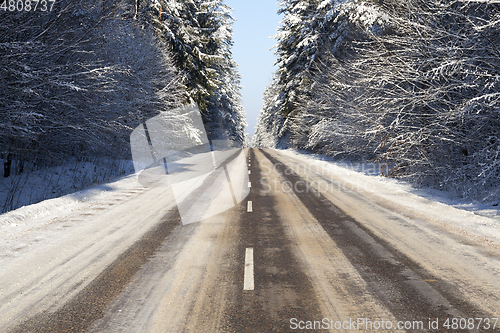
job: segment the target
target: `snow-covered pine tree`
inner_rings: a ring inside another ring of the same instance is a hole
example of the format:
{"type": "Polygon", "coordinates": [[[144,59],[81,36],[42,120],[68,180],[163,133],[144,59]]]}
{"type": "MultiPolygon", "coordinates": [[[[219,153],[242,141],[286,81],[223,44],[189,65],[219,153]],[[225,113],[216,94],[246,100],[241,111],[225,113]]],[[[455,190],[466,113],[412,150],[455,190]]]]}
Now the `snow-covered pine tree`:
{"type": "Polygon", "coordinates": [[[233,34],[232,23],[234,20],[231,14],[232,9],[221,1],[204,2],[204,15],[211,17],[212,23],[210,24],[217,28],[213,31],[214,52],[217,56],[217,60],[213,62],[212,67],[216,72],[216,77],[218,81],[218,86],[207,100],[207,113],[204,115],[206,127],[209,137],[215,139],[229,138],[242,144],[244,140],[244,130],[246,126],[245,118],[241,101],[241,94],[240,75],[237,68],[237,65],[232,58],[233,34]]]}
{"type": "Polygon", "coordinates": [[[280,6],[279,13],[284,15],[277,33],[276,38],[279,42],[276,46],[276,51],[278,70],[278,83],[281,87],[279,100],[280,106],[280,111],[285,117],[292,112],[298,96],[307,92],[310,86],[311,76],[310,70],[317,53],[318,48],[319,36],[314,30],[315,20],[315,15],[318,5],[318,0],[284,0],[279,3],[280,6]]]}
{"type": "Polygon", "coordinates": [[[294,110],[298,97],[310,94],[314,81],[314,76],[319,73],[316,64],[321,63],[327,50],[334,52],[342,38],[345,25],[338,17],[338,12],[339,0],[282,0],[280,5],[279,13],[284,15],[276,37],[278,41],[276,49],[279,83],[281,85],[280,110],[286,118],[294,110]]]}
{"type": "Polygon", "coordinates": [[[222,67],[218,71],[221,82],[218,88],[209,99],[208,112],[203,115],[205,125],[209,138],[218,139],[230,139],[241,144],[244,142],[244,133],[247,122],[241,102],[241,93],[240,76],[235,66],[226,68],[222,67]]]}
{"type": "Polygon", "coordinates": [[[233,31],[232,26],[233,18],[231,14],[232,9],[221,0],[212,1],[206,0],[167,0],[155,3],[153,16],[157,17],[156,24],[158,30],[169,46],[176,65],[183,75],[183,82],[188,94],[188,103],[193,102],[199,105],[210,138],[231,137],[242,143],[244,137],[243,132],[246,125],[240,98],[240,78],[236,64],[232,59],[233,31]]]}
{"type": "MultiPolygon", "coordinates": [[[[279,126],[279,130],[273,130],[278,136],[275,142],[280,146],[296,145],[288,140],[303,141],[294,131],[298,127],[294,123],[302,121],[300,110],[305,102],[317,97],[315,90],[316,81],[321,77],[330,53],[336,53],[345,35],[348,34],[349,26],[340,14],[339,7],[341,2],[337,0],[285,0],[280,2],[280,13],[284,15],[276,37],[279,43],[275,46],[276,51],[278,70],[272,91],[276,91],[276,96],[272,97],[267,96],[270,91],[266,92],[266,99],[274,99],[272,110],[280,112],[282,116],[273,119],[282,119],[282,123],[274,121],[274,125],[279,126]]],[[[310,119],[312,125],[321,120],[321,116],[310,119]]],[[[299,136],[308,136],[309,126],[299,136]]],[[[264,108],[263,112],[272,112],[264,108]]],[[[264,117],[260,120],[268,119],[264,117]]]]}
{"type": "Polygon", "coordinates": [[[280,144],[280,140],[284,123],[284,118],[279,109],[279,105],[277,101],[279,94],[280,87],[277,74],[275,74],[271,83],[266,89],[263,95],[263,107],[258,117],[255,133],[252,144],[257,147],[268,148],[277,148],[280,144]]]}
{"type": "Polygon", "coordinates": [[[376,158],[391,165],[388,175],[407,178],[417,183],[456,190],[471,198],[499,203],[500,145],[499,88],[500,68],[498,43],[499,39],[500,6],[492,3],[474,2],[403,0],[384,2],[373,0],[337,2],[326,0],[319,4],[315,18],[308,20],[307,9],[311,2],[296,0],[282,1],[286,14],[281,30],[278,58],[280,69],[276,83],[266,91],[264,108],[259,118],[255,140],[260,144],[280,145],[284,136],[290,137],[289,145],[331,155],[353,158],[376,158]],[[306,60],[315,46],[319,45],[310,68],[306,60]],[[312,78],[316,86],[308,91],[304,79],[312,78]],[[323,42],[315,45],[303,40],[323,42]],[[319,39],[310,38],[319,32],[319,39]]]}
{"type": "Polygon", "coordinates": [[[183,76],[183,83],[187,90],[188,96],[188,102],[194,102],[198,104],[202,112],[206,111],[207,104],[206,98],[212,95],[219,83],[216,79],[216,75],[212,65],[216,60],[213,33],[216,28],[210,18],[209,12],[202,9],[204,0],[168,0],[163,2],[157,1],[153,2],[151,8],[154,16],[158,17],[156,22],[158,31],[163,34],[169,46],[175,65],[181,72],[183,76]]]}

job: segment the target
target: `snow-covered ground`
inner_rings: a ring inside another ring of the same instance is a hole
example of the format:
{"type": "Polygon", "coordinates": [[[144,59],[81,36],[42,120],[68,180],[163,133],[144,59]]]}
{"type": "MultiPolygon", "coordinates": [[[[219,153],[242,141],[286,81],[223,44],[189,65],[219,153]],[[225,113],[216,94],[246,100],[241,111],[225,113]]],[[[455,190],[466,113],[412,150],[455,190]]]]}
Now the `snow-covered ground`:
{"type": "Polygon", "coordinates": [[[355,163],[333,162],[324,156],[305,153],[300,151],[290,149],[280,151],[286,155],[306,161],[310,165],[307,170],[320,174],[325,177],[332,176],[343,179],[339,185],[345,189],[365,193],[389,206],[401,208],[417,216],[424,216],[452,228],[461,233],[466,233],[475,238],[480,238],[489,242],[500,243],[500,207],[481,204],[458,198],[451,193],[428,188],[415,188],[405,181],[380,176],[380,172],[384,167],[374,163],[355,163]]]}
{"type": "MultiPolygon", "coordinates": [[[[415,212],[433,216],[437,219],[445,220],[459,227],[464,228],[478,236],[490,238],[494,237],[500,240],[500,207],[487,206],[454,198],[448,193],[431,189],[416,189],[406,182],[394,179],[378,176],[378,165],[372,164],[356,164],[336,163],[326,160],[321,156],[310,155],[291,150],[281,151],[290,156],[303,159],[318,168],[310,170],[323,173],[331,172],[342,176],[343,182],[342,186],[364,191],[380,199],[415,212]]],[[[22,207],[0,215],[0,258],[9,253],[17,253],[31,243],[44,236],[56,220],[62,220],[62,216],[67,216],[70,221],[70,215],[91,211],[93,207],[97,207],[114,198],[134,192],[134,196],[138,195],[146,189],[138,183],[137,175],[129,175],[77,192],[22,207]]]]}
{"type": "Polygon", "coordinates": [[[138,172],[80,191],[19,208],[0,215],[0,331],[17,324],[23,319],[45,310],[56,308],[85,288],[100,273],[147,233],[163,221],[178,205],[183,225],[195,221],[187,215],[197,211],[204,218],[220,213],[221,205],[228,202],[226,210],[245,198],[249,191],[247,166],[244,154],[230,151],[208,156],[201,154],[178,161],[184,169],[198,171],[193,165],[213,172],[214,183],[207,189],[204,181],[186,186],[182,180],[183,172],[176,177],[170,173],[168,178],[157,179],[149,184],[141,184],[138,172]],[[227,163],[221,163],[232,156],[236,157],[227,163]],[[224,165],[213,171],[216,163],[224,165]],[[219,181],[220,176],[227,179],[226,183],[219,181]],[[229,191],[229,184],[234,190],[229,191]]]}
{"type": "Polygon", "coordinates": [[[71,224],[72,216],[77,216],[81,214],[90,214],[98,207],[104,205],[109,201],[113,201],[118,197],[132,197],[144,192],[145,188],[138,184],[136,175],[127,175],[119,178],[113,181],[92,187],[70,194],[50,199],[34,204],[25,206],[0,215],[0,232],[1,236],[0,247],[0,259],[12,255],[16,256],[28,249],[30,245],[50,235],[52,231],[58,230],[63,223],[65,229],[71,224]]]}
{"type": "MultiPolygon", "coordinates": [[[[139,182],[136,173],[80,191],[22,207],[0,215],[0,299],[0,313],[4,312],[4,318],[0,318],[0,327],[13,324],[23,313],[12,312],[12,306],[29,312],[33,304],[39,304],[40,309],[53,307],[77,292],[132,244],[160,221],[163,216],[173,209],[179,196],[163,187],[146,187],[139,182]],[[39,284],[58,291],[50,301],[44,298],[48,289],[38,288],[39,284]],[[29,298],[24,298],[23,294],[28,294],[29,298]],[[72,278],[64,280],[65,275],[72,278]]],[[[343,193],[366,197],[365,203],[377,204],[382,208],[413,220],[431,221],[426,226],[434,225],[442,232],[460,234],[461,239],[472,240],[471,244],[480,244],[500,249],[500,215],[497,207],[487,207],[454,199],[449,195],[434,190],[416,189],[404,182],[377,176],[378,165],[342,165],[314,156],[288,150],[280,152],[295,160],[294,165],[305,166],[306,170],[317,175],[310,179],[328,178],[335,181],[338,186],[344,186],[343,193]]],[[[233,180],[247,172],[232,172],[229,165],[229,170],[233,180]]],[[[219,196],[215,195],[210,205],[220,202],[219,196]]],[[[360,215],[359,209],[356,205],[353,212],[360,215]]],[[[240,163],[245,171],[247,163],[240,163]]]]}
{"type": "MultiPolygon", "coordinates": [[[[132,173],[134,169],[132,160],[116,160],[96,159],[92,161],[70,162],[66,164],[23,173],[20,175],[13,175],[7,178],[0,178],[0,212],[5,212],[14,209],[33,204],[45,200],[55,198],[78,191],[93,185],[103,183],[122,175],[132,173]]],[[[0,159],[0,163],[2,166],[4,161],[0,159]]]]}
{"type": "Polygon", "coordinates": [[[106,268],[164,218],[176,206],[171,193],[163,188],[147,188],[139,184],[135,175],[131,175],[81,191],[17,209],[0,216],[0,331],[8,331],[7,328],[20,323],[23,318],[28,318],[48,309],[54,309],[60,306],[80,292],[106,268]]]}

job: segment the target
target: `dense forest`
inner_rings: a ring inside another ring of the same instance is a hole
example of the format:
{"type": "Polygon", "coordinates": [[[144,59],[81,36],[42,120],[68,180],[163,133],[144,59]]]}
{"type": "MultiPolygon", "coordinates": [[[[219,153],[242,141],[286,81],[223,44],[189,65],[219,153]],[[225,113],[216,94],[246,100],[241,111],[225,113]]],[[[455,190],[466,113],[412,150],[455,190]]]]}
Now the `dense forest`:
{"type": "Polygon", "coordinates": [[[337,160],[349,160],[359,162],[383,162],[389,165],[388,176],[408,179],[415,184],[449,190],[465,198],[498,205],[500,198],[500,4],[486,1],[420,0],[282,0],[279,5],[283,18],[276,37],[279,42],[275,48],[278,69],[264,95],[264,107],[259,117],[254,143],[263,147],[289,147],[327,155],[337,160]]]}
{"type": "MultiPolygon", "coordinates": [[[[131,159],[129,137],[134,128],[149,118],[184,104],[198,104],[209,139],[228,138],[242,143],[244,139],[245,118],[240,100],[240,78],[236,64],[232,59],[232,22],[231,9],[220,0],[94,0],[20,1],[6,3],[0,11],[0,156],[3,166],[3,180],[0,190],[8,199],[3,205],[3,212],[16,207],[15,198],[29,182],[26,177],[41,170],[71,164],[73,171],[78,163],[92,163],[94,174],[99,168],[105,169],[108,177],[127,171],[115,161],[131,159]]],[[[51,188],[36,198],[30,198],[29,204],[57,194],[51,188]]],[[[78,182],[79,188],[104,180],[90,177],[88,182],[78,182]]],[[[53,184],[54,176],[46,181],[53,184]]],[[[86,178],[75,172],[75,177],[86,178]]]]}

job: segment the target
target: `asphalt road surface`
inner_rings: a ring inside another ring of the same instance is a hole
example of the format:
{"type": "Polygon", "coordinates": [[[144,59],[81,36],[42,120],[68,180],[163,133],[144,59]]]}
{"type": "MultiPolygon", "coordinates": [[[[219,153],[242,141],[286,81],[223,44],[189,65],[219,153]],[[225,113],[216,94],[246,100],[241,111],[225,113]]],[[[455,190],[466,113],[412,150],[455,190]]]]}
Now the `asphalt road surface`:
{"type": "MultiPolygon", "coordinates": [[[[81,263],[84,250],[74,250],[71,259],[80,262],[80,268],[57,270],[69,261],[59,262],[51,271],[54,277],[44,280],[42,275],[19,286],[41,296],[27,300],[12,296],[0,300],[11,305],[0,312],[11,319],[0,323],[11,332],[293,332],[297,331],[366,332],[500,332],[500,282],[500,250],[492,244],[466,241],[460,234],[447,230],[424,216],[413,216],[399,208],[372,198],[361,189],[342,187],[342,179],[313,169],[305,162],[273,150],[244,149],[250,192],[245,199],[230,209],[199,222],[183,225],[172,196],[165,187],[144,190],[132,200],[104,211],[102,216],[119,224],[106,232],[107,237],[117,230],[138,236],[127,241],[117,238],[112,248],[100,246],[94,257],[87,253],[85,265],[81,263]],[[73,283],[68,283],[77,273],[85,276],[73,283]],[[93,273],[84,274],[88,267],[101,267],[93,273]],[[140,223],[138,227],[121,230],[131,223],[140,223]],[[116,251],[115,255],[106,256],[102,252],[116,251]]],[[[188,196],[184,205],[200,196],[201,187],[195,195],[188,196]]],[[[92,247],[87,244],[83,248],[89,251],[92,247]]],[[[217,205],[216,195],[212,204],[217,205]]]]}

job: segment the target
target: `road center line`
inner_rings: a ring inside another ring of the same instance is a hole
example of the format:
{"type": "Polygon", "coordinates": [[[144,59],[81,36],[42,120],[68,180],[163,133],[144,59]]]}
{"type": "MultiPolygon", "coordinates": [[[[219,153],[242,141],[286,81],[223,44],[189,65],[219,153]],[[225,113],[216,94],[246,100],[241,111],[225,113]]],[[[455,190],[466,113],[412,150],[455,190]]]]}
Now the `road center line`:
{"type": "Polygon", "coordinates": [[[253,252],[253,248],[246,248],[245,259],[244,280],[244,290],[254,290],[254,273],[253,252]]]}
{"type": "Polygon", "coordinates": [[[248,201],[247,206],[247,212],[253,212],[252,201],[248,201]]]}

